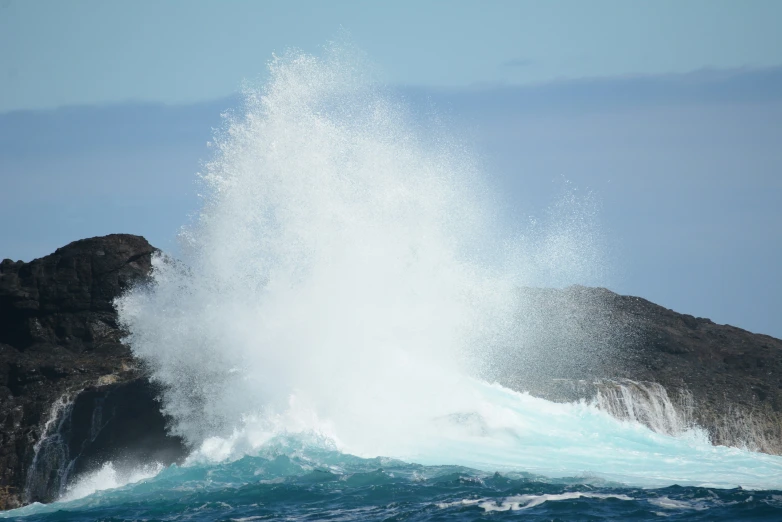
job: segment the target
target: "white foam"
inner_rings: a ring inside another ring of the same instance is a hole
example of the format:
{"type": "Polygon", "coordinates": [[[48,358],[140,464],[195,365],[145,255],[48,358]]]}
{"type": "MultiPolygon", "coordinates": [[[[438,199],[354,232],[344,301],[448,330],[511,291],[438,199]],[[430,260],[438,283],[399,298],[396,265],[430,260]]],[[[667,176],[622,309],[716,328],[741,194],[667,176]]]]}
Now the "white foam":
{"type": "Polygon", "coordinates": [[[164,469],[163,464],[155,464],[128,470],[118,471],[112,462],[106,462],[100,469],[80,476],[72,485],[68,486],[64,495],[58,500],[66,502],[80,499],[99,491],[113,489],[144,481],[154,477],[164,469]]]}
{"type": "Polygon", "coordinates": [[[703,502],[699,501],[686,501],[671,499],[666,496],[646,500],[651,504],[665,509],[676,510],[704,510],[710,507],[703,502]]]}
{"type": "Polygon", "coordinates": [[[626,495],[618,494],[604,494],[585,492],[568,492],[560,494],[522,495],[508,497],[499,501],[483,501],[478,505],[487,512],[519,510],[528,509],[537,506],[546,502],[552,502],[582,498],[606,499],[610,498],[627,501],[634,499],[626,495]]]}

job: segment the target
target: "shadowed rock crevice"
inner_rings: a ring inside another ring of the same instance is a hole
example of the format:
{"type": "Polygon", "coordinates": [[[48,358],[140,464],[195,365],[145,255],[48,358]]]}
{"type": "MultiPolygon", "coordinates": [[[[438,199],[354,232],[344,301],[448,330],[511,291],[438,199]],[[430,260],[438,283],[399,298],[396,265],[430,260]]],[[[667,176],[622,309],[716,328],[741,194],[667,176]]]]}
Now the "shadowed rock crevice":
{"type": "Polygon", "coordinates": [[[33,460],[26,472],[23,502],[55,500],[67,491],[67,487],[75,477],[99,469],[105,462],[111,462],[114,469],[120,472],[155,463],[168,463],[180,461],[184,455],[184,449],[180,439],[166,435],[165,419],[160,412],[156,391],[145,378],[88,387],[74,397],[64,396],[52,412],[48,429],[44,428],[42,438],[35,444],[33,460]]]}

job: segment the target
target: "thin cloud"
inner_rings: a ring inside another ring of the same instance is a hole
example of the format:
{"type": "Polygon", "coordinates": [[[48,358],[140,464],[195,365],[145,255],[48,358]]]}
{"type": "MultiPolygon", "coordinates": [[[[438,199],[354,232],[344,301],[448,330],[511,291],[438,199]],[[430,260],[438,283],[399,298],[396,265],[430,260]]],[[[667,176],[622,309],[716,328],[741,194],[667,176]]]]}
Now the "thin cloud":
{"type": "Polygon", "coordinates": [[[525,58],[513,58],[515,59],[508,60],[501,63],[501,66],[506,67],[528,67],[534,64],[533,60],[525,58]]]}
{"type": "Polygon", "coordinates": [[[702,106],[707,104],[782,103],[782,66],[765,68],[705,69],[678,74],[636,75],[573,78],[533,84],[490,83],[473,85],[468,88],[437,88],[418,86],[405,86],[398,88],[413,100],[428,100],[435,95],[441,103],[460,107],[464,113],[477,114],[492,111],[509,117],[524,113],[578,112],[621,108],[663,106],[702,106]]]}

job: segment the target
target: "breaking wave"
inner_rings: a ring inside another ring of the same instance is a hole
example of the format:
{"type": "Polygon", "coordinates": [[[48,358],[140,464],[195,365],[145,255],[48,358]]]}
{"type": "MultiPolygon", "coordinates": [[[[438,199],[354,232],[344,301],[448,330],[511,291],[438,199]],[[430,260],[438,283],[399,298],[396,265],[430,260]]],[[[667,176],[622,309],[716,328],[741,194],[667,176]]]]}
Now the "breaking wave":
{"type": "MultiPolygon", "coordinates": [[[[198,218],[183,231],[181,258],[156,257],[152,283],[135,288],[116,303],[133,351],[164,389],[163,409],[172,419],[172,429],[192,446],[191,466],[228,462],[259,453],[278,437],[305,437],[332,451],[364,458],[387,457],[430,466],[457,465],[485,471],[526,472],[546,477],[593,477],[639,486],[685,485],[768,488],[779,486],[782,458],[711,445],[703,432],[662,411],[662,420],[673,425],[650,431],[636,410],[618,419],[587,403],[557,404],[492,384],[498,375],[546,373],[547,368],[517,359],[518,367],[508,368],[506,353],[519,347],[526,334],[518,319],[536,311],[517,288],[583,282],[606,272],[593,202],[570,194],[554,207],[547,225],[511,230],[503,223],[501,198],[492,192],[470,150],[438,127],[413,122],[402,103],[369,82],[349,53],[334,47],[323,58],[293,53],[270,62],[271,80],[261,88],[246,90],[244,108],[229,115],[214,142],[215,155],[201,174],[205,198],[198,218]]],[[[557,355],[559,364],[589,361],[575,342],[557,355]]],[[[617,393],[600,399],[619,405],[617,393]]]]}

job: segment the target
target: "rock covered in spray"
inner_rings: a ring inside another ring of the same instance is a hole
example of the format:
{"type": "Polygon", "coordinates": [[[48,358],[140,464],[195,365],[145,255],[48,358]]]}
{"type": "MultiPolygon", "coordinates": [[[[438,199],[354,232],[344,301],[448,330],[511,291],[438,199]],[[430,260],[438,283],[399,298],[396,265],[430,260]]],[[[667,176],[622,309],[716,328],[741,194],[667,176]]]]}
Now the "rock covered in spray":
{"type": "MultiPolygon", "coordinates": [[[[123,344],[111,302],[132,284],[146,280],[154,250],[142,237],[117,235],[75,242],[42,259],[28,263],[5,261],[0,265],[0,331],[2,364],[0,414],[3,425],[0,453],[3,508],[35,500],[51,500],[64,491],[70,479],[123,455],[133,462],[171,462],[185,455],[182,440],[167,436],[155,389],[142,377],[128,347],[123,344]]],[[[604,289],[572,287],[562,290],[521,288],[515,350],[507,350],[501,364],[491,366],[498,380],[545,397],[565,401],[588,397],[616,417],[643,422],[658,431],[676,434],[692,424],[705,427],[715,443],[744,446],[771,453],[780,453],[780,398],[782,367],[782,341],[669,310],[636,297],[621,296],[604,289]]]]}
{"type": "MultiPolygon", "coordinates": [[[[125,289],[149,276],[152,254],[156,251],[143,237],[121,234],[75,241],[48,256],[28,262],[5,260],[0,263],[0,422],[3,426],[0,437],[0,508],[14,507],[23,502],[52,500],[65,485],[68,477],[95,464],[92,460],[118,456],[117,450],[130,450],[133,443],[127,438],[134,432],[122,427],[128,415],[150,431],[146,435],[153,446],[165,441],[164,420],[154,399],[154,392],[141,376],[127,346],[122,343],[113,302],[125,289]],[[135,401],[134,409],[128,407],[128,400],[135,401]]],[[[178,440],[166,441],[174,457],[181,456],[183,450],[178,440]]]]}
{"type": "Polygon", "coordinates": [[[613,414],[621,418],[640,420],[651,427],[668,426],[662,432],[677,434],[683,421],[706,429],[714,444],[742,447],[782,455],[782,341],[727,325],[716,324],[708,319],[678,313],[638,297],[620,295],[605,289],[575,286],[562,289],[522,289],[524,315],[519,322],[525,333],[517,350],[509,352],[511,360],[500,380],[512,386],[553,400],[570,401],[584,398],[595,399],[613,414]],[[647,412],[635,415],[632,401],[645,410],[660,408],[660,417],[647,412]],[[667,420],[671,413],[664,408],[665,402],[676,406],[677,422],[667,420]]]}

